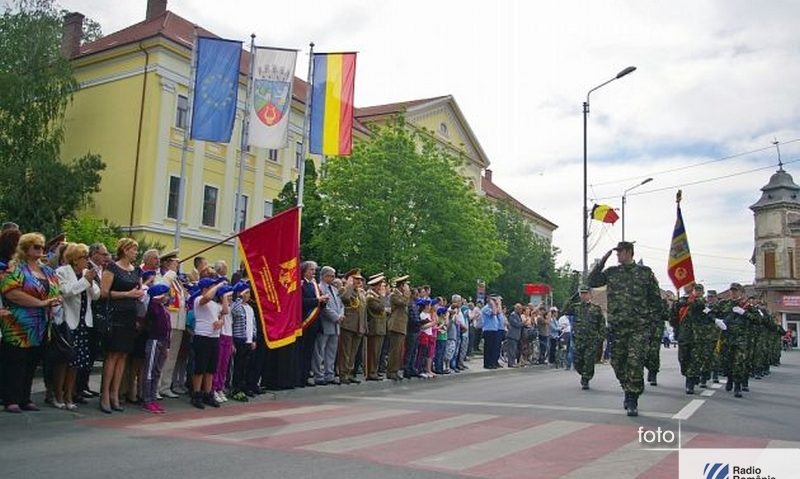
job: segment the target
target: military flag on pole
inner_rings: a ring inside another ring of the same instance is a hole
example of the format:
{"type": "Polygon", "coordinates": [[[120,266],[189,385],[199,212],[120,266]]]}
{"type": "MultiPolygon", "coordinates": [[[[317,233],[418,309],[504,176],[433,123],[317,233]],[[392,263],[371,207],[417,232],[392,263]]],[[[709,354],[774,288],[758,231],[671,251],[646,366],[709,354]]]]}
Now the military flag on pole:
{"type": "Polygon", "coordinates": [[[249,132],[249,144],[253,146],[272,149],[279,149],[287,146],[290,115],[293,90],[293,84],[297,51],[277,48],[256,47],[253,59],[254,63],[253,74],[253,99],[250,111],[249,132]]]}
{"type": "Polygon", "coordinates": [[[230,142],[238,99],[239,69],[243,42],[216,38],[198,37],[196,45],[197,64],[195,76],[191,132],[191,139],[225,143],[230,142]]]}
{"type": "Polygon", "coordinates": [[[310,153],[335,156],[349,156],[352,149],[352,143],[354,84],[356,64],[356,53],[314,53],[313,63],[310,138],[310,153]]]}
{"type": "Polygon", "coordinates": [[[238,236],[241,251],[260,315],[267,347],[274,349],[294,343],[297,337],[302,335],[301,314],[301,298],[299,258],[299,234],[300,208],[294,208],[283,212],[244,231],[238,236]]]}
{"type": "Polygon", "coordinates": [[[677,216],[674,228],[668,262],[668,274],[675,288],[679,290],[686,286],[691,285],[695,283],[692,261],[689,246],[681,211],[680,202],[682,198],[680,189],[676,194],[677,212],[677,216]]]}

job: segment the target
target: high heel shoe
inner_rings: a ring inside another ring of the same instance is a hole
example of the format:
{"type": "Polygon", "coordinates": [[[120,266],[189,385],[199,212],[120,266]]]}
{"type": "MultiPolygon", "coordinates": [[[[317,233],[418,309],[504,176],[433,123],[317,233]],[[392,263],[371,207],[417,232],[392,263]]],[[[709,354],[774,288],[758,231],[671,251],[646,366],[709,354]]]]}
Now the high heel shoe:
{"type": "Polygon", "coordinates": [[[99,407],[99,408],[103,413],[108,414],[112,414],[112,410],[108,407],[104,406],[102,402],[100,402],[99,407]]]}
{"type": "Polygon", "coordinates": [[[122,407],[118,404],[111,403],[111,408],[113,411],[122,412],[125,410],[124,407],[122,407]]]}

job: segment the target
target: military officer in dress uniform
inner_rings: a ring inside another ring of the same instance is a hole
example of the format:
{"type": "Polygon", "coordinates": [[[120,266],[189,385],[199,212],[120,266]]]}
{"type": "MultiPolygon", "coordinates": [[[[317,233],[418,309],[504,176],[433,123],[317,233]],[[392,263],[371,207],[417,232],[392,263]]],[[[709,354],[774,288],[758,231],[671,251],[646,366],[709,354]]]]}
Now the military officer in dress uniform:
{"type": "Polygon", "coordinates": [[[367,330],[366,304],[367,300],[363,285],[364,279],[359,269],[355,268],[345,273],[345,286],[341,298],[345,307],[345,318],[341,325],[341,337],[342,363],[340,367],[340,380],[342,384],[361,383],[354,376],[354,371],[356,356],[360,343],[367,330]]]}
{"type": "Polygon", "coordinates": [[[384,298],[386,295],[386,284],[384,276],[378,275],[368,281],[369,289],[366,294],[367,316],[367,348],[366,371],[366,380],[371,381],[380,381],[381,379],[378,374],[382,346],[387,333],[387,318],[384,303],[384,298]]]}
{"type": "Polygon", "coordinates": [[[387,379],[398,380],[404,378],[400,375],[400,371],[403,361],[403,355],[408,322],[408,310],[411,293],[408,283],[409,276],[405,275],[393,279],[391,282],[393,288],[390,294],[390,304],[391,310],[388,322],[389,350],[389,356],[387,368],[387,379]]]}

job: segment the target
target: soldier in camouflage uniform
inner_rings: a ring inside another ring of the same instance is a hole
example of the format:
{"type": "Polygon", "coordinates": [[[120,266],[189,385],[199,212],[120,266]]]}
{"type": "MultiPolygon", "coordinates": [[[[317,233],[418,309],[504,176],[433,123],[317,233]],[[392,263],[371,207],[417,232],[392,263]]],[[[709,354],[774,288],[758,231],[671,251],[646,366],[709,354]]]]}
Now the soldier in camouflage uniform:
{"type": "MultiPolygon", "coordinates": [[[[719,328],[714,330],[709,338],[710,360],[710,376],[714,384],[719,382],[718,376],[724,373],[722,369],[722,352],[724,349],[724,334],[719,328]]],[[[719,299],[715,290],[708,290],[707,295],[707,305],[711,310],[710,315],[714,318],[718,318],[722,316],[721,312],[719,308],[720,304],[719,299]]]]}
{"type": "Polygon", "coordinates": [[[713,337],[713,331],[708,331],[708,326],[716,330],[713,320],[709,314],[711,310],[707,305],[703,297],[704,289],[702,285],[696,283],[687,296],[681,297],[672,308],[671,323],[677,332],[679,348],[678,356],[682,375],[686,378],[685,389],[686,394],[694,394],[694,387],[702,381],[705,373],[709,368],[706,351],[709,343],[708,338],[713,337]]]}
{"type": "Polygon", "coordinates": [[[611,359],[612,366],[625,395],[624,406],[629,416],[638,416],[638,398],[644,389],[643,369],[647,343],[654,321],[663,321],[663,306],[657,281],[651,269],[633,262],[634,247],[631,242],[621,242],[602,258],[589,275],[588,280],[590,287],[598,287],[607,286],[608,308],[608,324],[615,338],[611,359]],[[610,267],[603,272],[604,264],[614,250],[620,265],[610,267]]]}
{"type": "Polygon", "coordinates": [[[719,310],[722,314],[725,325],[725,353],[723,357],[723,368],[728,376],[726,387],[727,392],[733,390],[735,397],[742,398],[742,391],[747,391],[747,382],[750,372],[750,364],[752,349],[752,329],[758,314],[744,297],[744,288],[738,283],[733,283],[730,288],[731,298],[720,303],[719,310]]]}
{"type": "Polygon", "coordinates": [[[660,352],[665,325],[669,318],[669,310],[666,304],[666,301],[662,299],[661,302],[662,306],[659,311],[661,316],[657,321],[655,317],[650,325],[649,334],[645,356],[644,365],[648,369],[647,382],[653,386],[657,386],[657,374],[660,369],[660,352]]]}
{"type": "Polygon", "coordinates": [[[599,354],[599,350],[606,335],[606,323],[601,309],[598,305],[591,303],[591,289],[583,284],[579,289],[579,301],[569,304],[565,309],[565,314],[574,317],[573,333],[574,343],[574,363],[575,369],[581,377],[581,385],[584,390],[589,389],[589,382],[594,376],[596,362],[599,354]]]}

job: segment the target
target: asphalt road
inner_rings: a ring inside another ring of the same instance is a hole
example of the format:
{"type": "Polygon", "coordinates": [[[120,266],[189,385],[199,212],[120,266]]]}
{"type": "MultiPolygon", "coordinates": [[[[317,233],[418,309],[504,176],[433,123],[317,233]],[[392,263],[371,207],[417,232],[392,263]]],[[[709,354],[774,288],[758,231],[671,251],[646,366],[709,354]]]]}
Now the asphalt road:
{"type": "Polygon", "coordinates": [[[696,396],[686,396],[678,370],[676,349],[662,349],[662,369],[657,387],[649,387],[640,400],[640,417],[628,418],[621,406],[622,395],[609,365],[599,365],[590,391],[580,391],[577,373],[540,366],[513,370],[479,371],[475,360],[471,373],[398,383],[386,382],[296,390],[244,404],[227,404],[218,410],[195,411],[182,399],[163,402],[169,414],[153,417],[133,408],[110,416],[101,415],[93,403],[74,413],[51,409],[20,415],[0,414],[0,467],[3,477],[94,478],[112,474],[123,477],[393,478],[484,477],[595,477],[608,474],[617,477],[677,477],[677,440],[648,443],[640,441],[640,431],[680,434],[682,447],[800,447],[800,352],[784,353],[783,364],[764,380],[751,380],[751,392],[738,400],[719,385],[696,396]]]}

